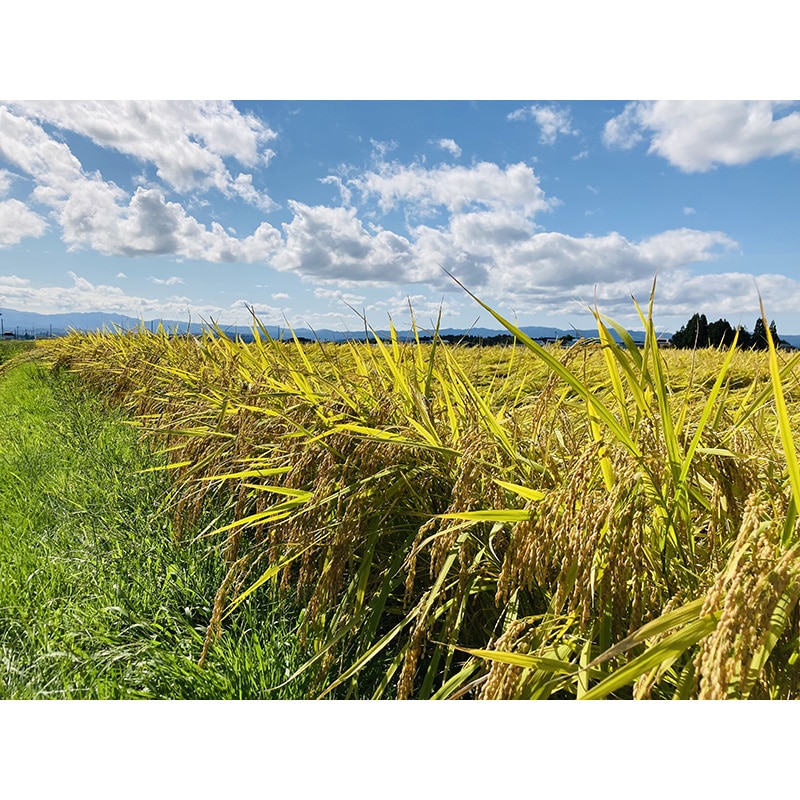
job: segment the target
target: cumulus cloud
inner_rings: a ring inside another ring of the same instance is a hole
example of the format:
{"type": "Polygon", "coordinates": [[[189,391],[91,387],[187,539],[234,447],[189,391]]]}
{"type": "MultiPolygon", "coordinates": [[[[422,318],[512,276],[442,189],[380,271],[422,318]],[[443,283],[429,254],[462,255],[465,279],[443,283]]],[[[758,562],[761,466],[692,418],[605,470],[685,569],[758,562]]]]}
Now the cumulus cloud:
{"type": "MultiPolygon", "coordinates": [[[[33,177],[37,184],[32,193],[32,199],[51,208],[61,228],[63,240],[71,250],[86,246],[106,255],[136,256],[145,255],[170,255],[219,263],[264,261],[281,245],[280,232],[265,222],[251,235],[242,239],[232,236],[214,221],[209,228],[190,216],[179,203],[167,201],[161,188],[138,186],[131,197],[113,182],[105,181],[99,173],[86,174],[65,143],[54,140],[36,123],[0,106],[0,155],[33,177]]],[[[207,135],[220,152],[226,148],[214,138],[220,133],[213,128],[207,135]]],[[[250,185],[249,180],[237,180],[241,193],[250,185]]],[[[250,157],[246,148],[241,153],[241,158],[250,157]]]]}
{"type": "Polygon", "coordinates": [[[65,191],[71,182],[82,178],[82,171],[80,163],[65,144],[50,137],[40,126],[25,118],[12,113],[6,106],[0,106],[0,155],[36,179],[44,180],[47,185],[60,187],[65,191]]]}
{"type": "Polygon", "coordinates": [[[324,281],[365,282],[375,285],[423,283],[454,288],[445,270],[475,285],[485,283],[491,259],[504,247],[527,238],[535,231],[534,214],[552,208],[557,201],[546,198],[532,169],[522,163],[503,168],[496,164],[483,162],[469,166],[439,166],[430,170],[419,164],[407,166],[396,163],[376,162],[376,168],[348,179],[348,185],[368,203],[377,200],[378,209],[386,214],[399,207],[406,213],[407,225],[402,235],[376,224],[365,225],[355,207],[308,206],[291,200],[292,222],[282,225],[286,244],[270,261],[276,268],[324,281]],[[409,221],[439,214],[446,215],[446,223],[439,227],[409,221]]]}
{"type": "Polygon", "coordinates": [[[317,206],[313,207],[291,200],[289,204],[294,214],[292,222],[282,225],[286,236],[285,246],[272,260],[273,266],[282,271],[294,271],[325,280],[338,280],[390,282],[414,277],[415,273],[410,243],[406,238],[378,227],[372,232],[367,231],[353,208],[317,206]]]}
{"type": "Polygon", "coordinates": [[[29,279],[24,278],[14,275],[0,275],[0,287],[6,290],[29,286],[31,282],[29,279]]]}
{"type": "Polygon", "coordinates": [[[427,169],[420,165],[405,166],[398,163],[381,162],[377,171],[369,171],[351,181],[364,197],[377,196],[380,208],[384,213],[401,204],[410,202],[417,213],[429,213],[441,206],[453,213],[482,206],[491,209],[518,207],[527,215],[551,209],[555,200],[546,200],[538,178],[530,167],[522,163],[512,164],[504,169],[492,162],[481,162],[471,166],[441,166],[434,169],[427,169]]]}
{"type": "Polygon", "coordinates": [[[241,239],[230,236],[220,224],[215,222],[208,228],[186,213],[180,204],[167,201],[159,190],[138,188],[126,208],[108,204],[98,207],[106,213],[101,215],[77,203],[75,193],[65,205],[60,215],[60,220],[65,232],[65,240],[74,244],[90,244],[94,249],[109,255],[172,255],[218,263],[265,261],[280,245],[280,233],[267,223],[262,223],[251,236],[241,239]]]}
{"type": "Polygon", "coordinates": [[[551,105],[533,105],[518,109],[508,115],[508,119],[514,121],[533,119],[540,129],[539,143],[546,145],[554,144],[558,135],[575,135],[579,132],[572,129],[570,110],[551,105]]]}
{"type": "Polygon", "coordinates": [[[409,165],[381,162],[374,169],[349,178],[348,183],[366,204],[377,199],[377,208],[386,215],[401,208],[405,214],[405,228],[401,234],[362,220],[356,207],[309,206],[291,201],[292,221],[283,226],[285,245],[271,260],[276,268],[327,283],[386,285],[423,283],[446,290],[456,289],[445,273],[450,272],[475,289],[493,292],[504,298],[527,297],[529,301],[559,305],[559,294],[575,299],[576,291],[593,293],[594,283],[629,285],[641,280],[651,280],[655,272],[674,270],[694,263],[707,262],[739,247],[736,242],[722,232],[680,228],[635,241],[615,232],[606,235],[577,237],[540,229],[536,215],[553,207],[557,200],[546,197],[533,170],[523,163],[505,167],[485,162],[468,167],[409,165]],[[437,224],[415,221],[433,215],[437,224]]]}
{"type": "MultiPolygon", "coordinates": [[[[537,311],[574,311],[575,298],[592,298],[596,285],[604,286],[603,298],[628,302],[632,291],[642,291],[657,273],[667,276],[694,263],[709,262],[739,247],[725,233],[684,228],[666,231],[636,242],[614,232],[604,236],[575,237],[556,232],[537,231],[532,221],[518,210],[479,211],[451,215],[447,226],[436,228],[420,224],[409,229],[407,237],[399,237],[377,226],[365,226],[354,210],[294,205],[295,219],[284,227],[288,246],[273,260],[278,269],[291,270],[319,281],[350,286],[358,284],[385,285],[425,283],[448,292],[456,288],[445,272],[454,274],[467,285],[486,294],[537,311]]],[[[317,288],[317,292],[342,291],[317,288]]]]}
{"type": "Polygon", "coordinates": [[[494,257],[496,249],[519,244],[527,240],[534,234],[535,226],[530,218],[520,211],[513,209],[501,209],[490,211],[481,211],[452,215],[449,226],[455,246],[464,251],[494,257]]]}
{"type": "Polygon", "coordinates": [[[20,114],[88,137],[96,144],[154,164],[158,177],[177,192],[185,192],[215,188],[227,196],[237,196],[262,208],[271,208],[274,204],[267,195],[257,192],[252,184],[252,174],[240,174],[233,178],[223,159],[231,158],[248,167],[257,167],[266,163],[274,153],[264,145],[276,137],[276,133],[255,117],[241,114],[230,102],[123,101],[97,102],[37,101],[14,104],[13,108],[20,114]]]}
{"type": "Polygon", "coordinates": [[[639,104],[632,103],[625,106],[621,114],[609,120],[605,125],[602,137],[602,141],[607,147],[625,150],[631,149],[643,139],[638,118],[639,104]]]}
{"type": "Polygon", "coordinates": [[[628,149],[648,137],[650,141],[648,152],[658,154],[685,172],[704,172],[718,165],[745,164],[757,159],[786,155],[800,156],[800,111],[789,111],[788,104],[766,101],[657,101],[628,103],[620,115],[609,120],[604,129],[603,139],[606,146],[628,149]]]}
{"type": "Polygon", "coordinates": [[[18,244],[23,238],[30,237],[36,238],[43,235],[47,227],[46,221],[20,201],[15,199],[0,202],[0,248],[18,244]]]}
{"type": "Polygon", "coordinates": [[[714,314],[714,318],[726,317],[733,325],[740,323],[752,327],[756,316],[760,315],[759,291],[768,315],[784,312],[794,313],[800,303],[800,281],[783,275],[773,274],[754,275],[738,272],[696,275],[685,269],[679,269],[659,279],[656,297],[661,308],[668,309],[670,314],[685,318],[701,310],[714,314]]]}
{"type": "Polygon", "coordinates": [[[640,243],[639,249],[643,257],[654,264],[671,269],[691,263],[707,262],[713,260],[726,251],[738,249],[738,244],[722,232],[716,231],[702,231],[685,228],[669,230],[649,238],[640,243]]]}
{"type": "Polygon", "coordinates": [[[455,286],[445,273],[449,273],[471,286],[481,286],[485,284],[490,259],[480,251],[475,252],[463,249],[459,240],[451,228],[441,229],[420,225],[412,230],[414,259],[419,268],[417,282],[424,282],[443,289],[454,291],[455,286]]]}
{"type": "Polygon", "coordinates": [[[452,138],[442,138],[435,142],[442,149],[450,153],[458,159],[461,155],[462,151],[461,149],[452,138]]]}
{"type": "Polygon", "coordinates": [[[639,242],[631,241],[616,232],[603,236],[574,237],[555,232],[538,233],[517,246],[496,253],[499,269],[492,273],[491,284],[514,288],[521,293],[528,291],[538,293],[547,286],[567,290],[573,287],[590,287],[597,283],[614,283],[620,281],[650,280],[657,271],[664,269],[674,269],[691,263],[709,261],[716,257],[719,251],[734,248],[737,244],[721,233],[680,229],[662,233],[639,242]]]}

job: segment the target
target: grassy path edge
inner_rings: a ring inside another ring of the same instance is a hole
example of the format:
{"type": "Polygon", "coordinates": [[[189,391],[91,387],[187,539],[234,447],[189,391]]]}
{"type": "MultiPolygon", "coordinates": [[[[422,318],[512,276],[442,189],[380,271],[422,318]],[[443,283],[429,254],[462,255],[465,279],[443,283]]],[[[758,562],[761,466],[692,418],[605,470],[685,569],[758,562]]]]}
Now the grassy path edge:
{"type": "Polygon", "coordinates": [[[156,513],[165,488],[163,474],[138,472],[155,463],[119,415],[103,409],[68,373],[52,374],[36,363],[24,363],[6,370],[0,380],[0,699],[56,698],[103,699],[162,698],[176,699],[301,698],[302,687],[293,684],[277,693],[269,691],[293,671],[300,659],[289,612],[260,599],[261,607],[244,607],[212,650],[203,670],[196,663],[223,565],[199,545],[179,546],[173,542],[168,517],[156,513]]]}

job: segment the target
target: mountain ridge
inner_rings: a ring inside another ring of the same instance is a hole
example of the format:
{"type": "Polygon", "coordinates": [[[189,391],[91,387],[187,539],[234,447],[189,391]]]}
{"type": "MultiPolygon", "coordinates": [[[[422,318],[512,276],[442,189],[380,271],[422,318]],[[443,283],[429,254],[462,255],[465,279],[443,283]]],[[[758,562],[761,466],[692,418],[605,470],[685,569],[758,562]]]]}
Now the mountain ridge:
{"type": "MultiPolygon", "coordinates": [[[[56,314],[43,314],[4,308],[0,313],[0,322],[4,331],[13,333],[20,338],[45,338],[49,336],[62,336],[73,330],[84,332],[120,329],[133,330],[143,325],[147,329],[156,330],[160,324],[169,332],[183,334],[190,332],[197,335],[210,326],[204,323],[195,323],[158,319],[145,320],[124,315],[104,312],[76,312],[56,314]]],[[[533,339],[556,339],[568,336],[594,338],[598,335],[596,329],[566,329],[540,325],[536,326],[520,326],[520,330],[533,339]]],[[[365,331],[338,331],[327,329],[314,330],[305,327],[293,329],[299,338],[333,341],[363,340],[365,331]]],[[[443,336],[468,336],[486,338],[508,335],[506,330],[481,327],[466,328],[440,328],[439,333],[443,336]]],[[[252,336],[250,326],[219,325],[220,329],[229,335],[240,336],[246,339],[252,336]]],[[[289,326],[263,325],[272,339],[291,338],[289,326]]],[[[800,335],[787,335],[781,334],[781,338],[796,347],[800,347],[800,335]]],[[[634,340],[641,341],[645,338],[642,330],[628,330],[634,340]]],[[[396,333],[402,339],[413,337],[412,330],[401,330],[396,333]]],[[[374,331],[379,336],[388,338],[391,334],[388,328],[374,331]]],[[[658,336],[669,337],[673,334],[664,330],[658,336]]],[[[428,330],[420,326],[419,333],[424,334],[428,330]]],[[[614,339],[620,338],[613,331],[614,339]]]]}
{"type": "MultiPolygon", "coordinates": [[[[192,323],[162,319],[143,320],[120,314],[101,312],[79,312],[56,314],[42,314],[6,308],[0,312],[5,331],[13,331],[17,336],[43,338],[49,335],[60,336],[74,330],[83,332],[120,329],[133,331],[143,325],[147,329],[156,330],[160,324],[167,332],[188,333],[199,333],[210,326],[204,323],[192,323]]],[[[519,326],[522,331],[533,338],[596,337],[596,329],[579,330],[556,328],[549,326],[519,326]]],[[[340,331],[325,329],[315,330],[306,327],[293,329],[298,337],[310,339],[318,338],[324,341],[341,341],[365,338],[364,330],[340,331]]],[[[509,334],[506,330],[481,327],[466,328],[440,328],[439,333],[443,336],[466,336],[489,338],[509,334]]],[[[288,326],[263,325],[272,338],[291,338],[291,331],[288,326]]],[[[220,329],[227,334],[246,337],[251,331],[250,326],[219,325],[220,329]]],[[[397,330],[397,335],[402,339],[413,335],[413,330],[397,330]]],[[[389,337],[392,333],[387,329],[376,329],[375,333],[382,337],[389,337]]],[[[417,329],[420,335],[432,332],[421,326],[417,329]]],[[[644,336],[643,331],[631,331],[632,335],[644,336]]]]}

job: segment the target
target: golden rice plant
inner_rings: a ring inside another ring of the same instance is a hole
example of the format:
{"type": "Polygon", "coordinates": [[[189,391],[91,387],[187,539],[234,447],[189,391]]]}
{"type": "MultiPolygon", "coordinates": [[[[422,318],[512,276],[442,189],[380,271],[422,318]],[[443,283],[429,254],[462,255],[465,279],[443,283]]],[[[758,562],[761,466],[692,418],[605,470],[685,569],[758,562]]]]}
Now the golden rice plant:
{"type": "Polygon", "coordinates": [[[205,521],[202,533],[228,562],[228,574],[216,595],[206,643],[224,631],[225,619],[254,591],[293,592],[303,610],[303,632],[316,654],[303,668],[316,674],[319,696],[362,696],[366,677],[372,697],[729,697],[796,696],[798,643],[797,470],[793,435],[797,420],[797,359],[739,351],[664,352],[656,344],[651,298],[647,313],[639,309],[647,340],[640,349],[621,326],[596,312],[599,344],[579,344],[567,350],[538,346],[509,321],[477,301],[517,338],[515,347],[470,349],[423,341],[416,325],[412,339],[403,343],[393,328],[386,343],[369,331],[363,343],[274,341],[254,318],[254,343],[234,342],[212,327],[201,338],[171,336],[165,331],[77,335],[47,343],[51,362],[75,370],[110,401],[123,404],[167,459],[174,486],[168,501],[179,537],[205,521]]]}
{"type": "Polygon", "coordinates": [[[792,425],[781,387],[796,365],[796,358],[781,366],[771,343],[769,361],[770,387],[759,392],[757,374],[737,408],[728,374],[738,354],[734,346],[724,357],[712,386],[704,391],[701,404],[690,402],[691,379],[679,394],[667,382],[664,355],[656,348],[651,309],[645,320],[647,338],[642,353],[616,327],[627,347],[613,346],[601,316],[597,314],[613,406],[600,400],[592,386],[580,383],[500,316],[494,315],[544,360],[585,401],[594,447],[586,448],[581,471],[591,477],[573,476],[574,490],[547,496],[515,532],[523,552],[506,591],[525,582],[548,580],[541,570],[549,553],[566,554],[553,538],[572,544],[556,578],[553,561],[550,582],[558,588],[551,614],[564,613],[576,623],[572,650],[541,635],[549,629],[541,619],[530,619],[506,635],[501,647],[514,653],[471,652],[494,661],[483,696],[542,696],[556,689],[587,698],[603,697],[633,686],[634,696],[714,697],[749,696],[757,690],[769,696],[793,696],[796,691],[798,566],[794,498],[798,479],[792,425]],[[637,618],[646,624],[622,637],[637,618]],[[663,604],[663,612],[653,618],[653,605],[663,604]]]}

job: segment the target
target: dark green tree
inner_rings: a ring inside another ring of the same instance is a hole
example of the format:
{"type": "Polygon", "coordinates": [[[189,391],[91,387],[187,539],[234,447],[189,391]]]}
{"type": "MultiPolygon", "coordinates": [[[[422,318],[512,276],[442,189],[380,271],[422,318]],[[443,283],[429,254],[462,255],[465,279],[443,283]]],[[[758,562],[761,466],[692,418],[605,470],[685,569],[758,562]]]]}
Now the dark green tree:
{"type": "Polygon", "coordinates": [[[739,327],[739,336],[738,340],[737,345],[740,349],[748,349],[752,347],[752,335],[746,327],[739,327]]]}
{"type": "Polygon", "coordinates": [[[686,349],[709,347],[708,329],[708,324],[705,314],[699,314],[695,313],[691,318],[678,332],[673,335],[672,341],[674,347],[686,349]]]}
{"type": "Polygon", "coordinates": [[[726,319],[720,319],[708,324],[708,335],[709,345],[715,347],[730,347],[734,340],[735,332],[726,319]]]}
{"type": "MultiPolygon", "coordinates": [[[[754,330],[752,335],[751,348],[755,350],[767,350],[768,348],[766,329],[763,320],[759,316],[755,323],[754,330]]],[[[770,332],[772,332],[774,321],[770,327],[770,332]]]]}

